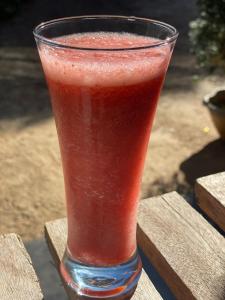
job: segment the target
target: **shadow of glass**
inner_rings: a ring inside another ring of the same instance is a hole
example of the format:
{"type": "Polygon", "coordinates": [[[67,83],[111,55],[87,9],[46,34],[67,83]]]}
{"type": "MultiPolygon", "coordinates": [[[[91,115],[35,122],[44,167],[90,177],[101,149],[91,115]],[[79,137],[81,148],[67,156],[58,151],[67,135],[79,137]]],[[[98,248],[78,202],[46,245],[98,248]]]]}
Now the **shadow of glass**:
{"type": "Polygon", "coordinates": [[[141,249],[139,249],[139,253],[141,257],[143,265],[143,267],[148,276],[152,282],[154,286],[158,292],[164,300],[176,300],[175,296],[172,293],[170,289],[154,267],[141,249]]]}
{"type": "Polygon", "coordinates": [[[180,169],[184,172],[186,181],[191,185],[194,184],[196,179],[202,177],[215,173],[225,171],[225,141],[221,140],[222,139],[217,139],[207,145],[202,149],[198,152],[194,154],[180,164],[180,169]]]}

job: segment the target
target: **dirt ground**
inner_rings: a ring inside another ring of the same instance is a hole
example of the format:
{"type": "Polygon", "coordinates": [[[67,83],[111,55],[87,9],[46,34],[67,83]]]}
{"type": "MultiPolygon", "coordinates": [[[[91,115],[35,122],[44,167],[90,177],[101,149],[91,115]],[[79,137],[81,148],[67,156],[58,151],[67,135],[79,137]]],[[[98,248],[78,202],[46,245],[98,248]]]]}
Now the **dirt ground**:
{"type": "MultiPolygon", "coordinates": [[[[28,240],[42,236],[43,224],[47,221],[65,216],[63,181],[56,132],[48,99],[48,95],[36,51],[28,38],[20,41],[18,37],[16,44],[8,21],[0,34],[1,45],[0,50],[0,233],[16,232],[28,240]],[[10,39],[6,41],[7,31],[10,39]]],[[[185,18],[184,24],[178,20],[184,37],[179,38],[182,41],[175,52],[161,97],[151,137],[142,184],[142,197],[146,197],[176,190],[191,200],[194,182],[197,177],[225,170],[225,143],[219,140],[207,111],[202,104],[203,97],[217,87],[221,87],[224,83],[225,76],[219,75],[208,75],[197,69],[194,57],[187,52],[187,21],[185,18]]],[[[19,16],[14,18],[12,22],[12,28],[16,28],[23,18],[23,11],[19,16]]],[[[162,20],[166,11],[166,7],[158,13],[162,20]]],[[[193,9],[189,10],[188,19],[193,17],[193,9]]],[[[167,1],[158,1],[165,4],[167,1]]]]}

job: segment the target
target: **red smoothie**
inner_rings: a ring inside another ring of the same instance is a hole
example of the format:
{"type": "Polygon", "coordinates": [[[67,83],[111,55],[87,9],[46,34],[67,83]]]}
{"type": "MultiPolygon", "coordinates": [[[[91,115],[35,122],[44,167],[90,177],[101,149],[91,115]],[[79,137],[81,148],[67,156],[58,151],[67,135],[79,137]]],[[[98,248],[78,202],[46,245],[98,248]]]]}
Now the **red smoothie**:
{"type": "MultiPolygon", "coordinates": [[[[59,140],[63,165],[68,215],[68,249],[72,257],[76,260],[88,264],[109,266],[119,264],[128,260],[134,253],[136,249],[136,218],[141,178],[151,127],[161,87],[169,61],[171,49],[166,45],[141,50],[111,51],[77,50],[71,49],[53,48],[43,44],[39,49],[42,63],[49,87],[59,140]]],[[[91,48],[129,48],[143,46],[158,43],[158,40],[132,34],[100,32],[94,33],[76,34],[57,38],[58,42],[71,46],[91,48]]]]}

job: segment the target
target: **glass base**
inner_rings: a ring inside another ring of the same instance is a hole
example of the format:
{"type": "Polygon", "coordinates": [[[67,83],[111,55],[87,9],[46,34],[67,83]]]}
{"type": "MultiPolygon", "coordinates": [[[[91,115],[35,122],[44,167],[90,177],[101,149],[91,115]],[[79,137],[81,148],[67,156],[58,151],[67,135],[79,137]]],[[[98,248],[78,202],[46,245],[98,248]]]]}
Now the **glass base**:
{"type": "Polygon", "coordinates": [[[132,295],[135,289],[141,274],[142,266],[141,260],[137,252],[128,262],[115,266],[103,267],[83,264],[79,262],[72,259],[66,250],[62,261],[60,267],[61,274],[67,286],[81,296],[95,298],[113,299],[120,296],[123,297],[120,299],[128,299],[125,297],[132,295]]]}

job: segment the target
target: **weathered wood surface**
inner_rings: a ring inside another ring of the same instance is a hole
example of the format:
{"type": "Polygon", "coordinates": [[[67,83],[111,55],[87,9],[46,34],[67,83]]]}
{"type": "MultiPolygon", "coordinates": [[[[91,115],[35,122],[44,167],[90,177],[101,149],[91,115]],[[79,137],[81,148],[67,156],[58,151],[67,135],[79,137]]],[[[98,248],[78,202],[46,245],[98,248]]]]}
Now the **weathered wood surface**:
{"type": "MultiPolygon", "coordinates": [[[[66,243],[67,235],[67,228],[66,219],[61,219],[49,222],[45,225],[45,233],[47,242],[51,253],[53,258],[56,263],[57,267],[59,267],[59,263],[62,258],[66,243]]],[[[143,269],[142,275],[137,288],[134,294],[131,299],[134,300],[147,300],[151,299],[158,300],[163,300],[159,294],[146,274],[143,269]]],[[[70,299],[82,299],[82,297],[79,297],[73,294],[67,289],[66,289],[69,295],[70,299]]]]}
{"type": "Polygon", "coordinates": [[[140,203],[138,220],[139,224],[138,229],[138,241],[144,252],[151,261],[178,299],[185,300],[197,299],[206,300],[225,300],[225,240],[210,224],[179,195],[175,192],[160,196],[144,200],[140,203]]]}
{"type": "Polygon", "coordinates": [[[19,236],[15,234],[9,234],[5,235],[1,235],[0,238],[0,300],[38,300],[43,299],[43,297],[37,277],[33,268],[31,260],[19,236]]]}
{"type": "Polygon", "coordinates": [[[218,226],[225,231],[225,172],[224,172],[200,178],[196,181],[195,190],[196,195],[197,199],[197,202],[200,207],[218,226]]]}

